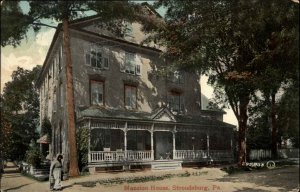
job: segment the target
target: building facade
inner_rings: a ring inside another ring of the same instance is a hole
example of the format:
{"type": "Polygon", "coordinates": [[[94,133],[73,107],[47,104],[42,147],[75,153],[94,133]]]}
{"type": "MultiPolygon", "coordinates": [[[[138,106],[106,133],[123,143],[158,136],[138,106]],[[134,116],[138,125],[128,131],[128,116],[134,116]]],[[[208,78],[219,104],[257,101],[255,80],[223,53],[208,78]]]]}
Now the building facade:
{"type": "MultiPolygon", "coordinates": [[[[73,70],[74,97],[76,117],[76,130],[87,130],[89,134],[88,145],[88,167],[92,173],[99,168],[121,166],[148,165],[155,169],[166,167],[180,168],[183,163],[215,161],[232,161],[232,152],[233,126],[222,121],[224,112],[202,109],[203,98],[201,94],[200,78],[199,74],[168,69],[169,63],[160,57],[162,52],[156,45],[140,45],[147,36],[142,32],[140,23],[126,23],[126,28],[120,37],[100,27],[98,18],[95,16],[75,21],[70,24],[70,39],[73,70]]],[[[63,153],[68,163],[67,117],[66,78],[66,70],[63,46],[62,29],[60,25],[55,34],[43,66],[38,82],[40,93],[40,118],[48,117],[52,125],[52,135],[51,154],[63,153]]]]}

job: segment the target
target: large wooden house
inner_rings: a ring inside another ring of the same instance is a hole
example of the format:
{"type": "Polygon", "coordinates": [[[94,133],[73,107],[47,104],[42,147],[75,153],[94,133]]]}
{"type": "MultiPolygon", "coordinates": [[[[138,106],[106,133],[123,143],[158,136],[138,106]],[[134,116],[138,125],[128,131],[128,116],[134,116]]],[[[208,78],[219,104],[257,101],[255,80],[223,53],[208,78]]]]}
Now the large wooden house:
{"type": "MultiPolygon", "coordinates": [[[[153,169],[168,168],[176,169],[181,168],[182,164],[213,161],[233,161],[233,132],[234,126],[223,122],[224,111],[214,111],[203,108],[204,99],[201,93],[200,77],[197,73],[172,70],[166,73],[160,73],[167,70],[167,61],[160,57],[162,52],[156,45],[140,45],[146,36],[140,29],[142,24],[136,23],[126,23],[126,31],[120,36],[99,27],[97,15],[72,22],[70,26],[70,38],[73,67],[74,97],[76,117],[76,129],[87,130],[89,134],[88,151],[88,166],[91,172],[104,167],[147,165],[153,169]]],[[[51,120],[53,132],[52,133],[51,154],[64,153],[66,163],[69,159],[67,134],[66,81],[66,69],[63,48],[62,29],[60,25],[55,34],[43,66],[38,82],[40,93],[40,115],[41,121],[46,116],[51,120]]]]}

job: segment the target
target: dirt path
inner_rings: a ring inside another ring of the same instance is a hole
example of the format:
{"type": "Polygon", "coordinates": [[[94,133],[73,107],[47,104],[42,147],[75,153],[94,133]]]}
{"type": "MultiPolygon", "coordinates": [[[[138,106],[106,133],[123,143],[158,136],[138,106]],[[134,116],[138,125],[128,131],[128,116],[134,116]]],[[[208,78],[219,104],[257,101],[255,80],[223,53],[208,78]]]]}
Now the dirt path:
{"type": "MultiPolygon", "coordinates": [[[[98,183],[93,187],[85,187],[81,185],[74,184],[75,182],[94,181],[101,179],[107,179],[119,177],[127,177],[157,175],[155,176],[166,174],[166,172],[157,172],[147,171],[132,173],[127,172],[115,173],[99,173],[95,175],[71,179],[64,181],[64,192],[120,192],[138,191],[145,192],[175,191],[179,192],[196,191],[200,192],[205,191],[224,192],[251,191],[268,192],[266,191],[276,192],[299,191],[299,166],[291,166],[289,167],[244,173],[229,175],[217,168],[208,168],[194,169],[190,168],[179,171],[175,171],[167,172],[172,174],[188,172],[192,174],[190,177],[175,177],[158,181],[145,182],[139,183],[127,183],[105,186],[98,183]]],[[[23,176],[13,171],[7,172],[9,170],[5,169],[6,172],[3,177],[2,184],[4,191],[29,192],[44,192],[49,191],[48,186],[48,182],[39,182],[23,176]]]]}

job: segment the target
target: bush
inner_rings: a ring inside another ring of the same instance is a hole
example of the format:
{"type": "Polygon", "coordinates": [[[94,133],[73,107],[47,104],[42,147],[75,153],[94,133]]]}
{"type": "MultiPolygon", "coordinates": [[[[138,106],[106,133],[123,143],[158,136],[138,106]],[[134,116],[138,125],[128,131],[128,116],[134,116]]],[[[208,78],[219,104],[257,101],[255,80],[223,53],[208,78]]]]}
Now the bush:
{"type": "Polygon", "coordinates": [[[42,161],[42,157],[43,158],[41,153],[38,148],[33,148],[31,149],[26,151],[25,158],[26,158],[26,162],[29,164],[33,165],[35,167],[40,167],[42,161]]]}

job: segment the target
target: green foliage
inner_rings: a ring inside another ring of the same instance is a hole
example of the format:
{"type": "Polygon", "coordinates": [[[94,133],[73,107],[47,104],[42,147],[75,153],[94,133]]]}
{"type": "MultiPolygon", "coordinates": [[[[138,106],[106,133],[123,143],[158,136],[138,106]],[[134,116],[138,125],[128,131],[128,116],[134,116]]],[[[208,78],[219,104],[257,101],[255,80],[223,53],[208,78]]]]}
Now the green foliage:
{"type": "Polygon", "coordinates": [[[90,135],[89,133],[89,129],[83,128],[79,128],[81,129],[78,129],[76,134],[77,138],[76,140],[77,142],[78,155],[79,165],[79,169],[82,171],[84,171],[84,168],[87,166],[88,162],[88,155],[89,139],[90,135]]]}
{"type": "Polygon", "coordinates": [[[294,148],[299,148],[299,82],[295,82],[286,88],[284,93],[278,105],[278,116],[279,132],[279,136],[281,136],[285,139],[291,138],[290,139],[292,140],[294,148]]]}
{"type": "Polygon", "coordinates": [[[264,99],[260,98],[255,101],[256,105],[250,107],[249,110],[249,128],[246,136],[247,140],[247,146],[249,150],[252,149],[270,149],[271,145],[271,140],[270,109],[270,101],[268,97],[263,97],[264,99]]]}
{"type": "MultiPolygon", "coordinates": [[[[75,183],[78,184],[79,184],[85,187],[95,187],[96,185],[96,183],[98,183],[102,185],[112,185],[126,183],[141,183],[153,181],[159,181],[176,177],[187,177],[191,176],[191,175],[187,170],[186,172],[177,174],[166,174],[158,176],[150,175],[152,176],[142,176],[134,177],[118,178],[118,177],[111,179],[103,179],[96,181],[78,182],[75,183]]],[[[207,174],[207,172],[194,172],[192,175],[196,176],[200,176],[204,174],[207,174]]]]}
{"type": "Polygon", "coordinates": [[[247,114],[250,100],[254,97],[257,90],[263,90],[271,93],[278,90],[282,82],[287,81],[298,74],[297,66],[299,62],[299,4],[292,1],[278,1],[274,0],[254,1],[248,1],[244,0],[240,1],[218,0],[207,1],[203,0],[186,2],[173,0],[162,0],[155,3],[157,7],[163,6],[167,9],[166,16],[166,21],[164,25],[156,25],[154,29],[156,33],[150,39],[155,41],[166,47],[167,51],[165,54],[168,58],[173,58],[173,64],[179,68],[192,71],[197,71],[209,75],[209,82],[214,88],[215,98],[214,102],[223,108],[229,104],[235,115],[239,124],[239,151],[240,157],[238,162],[243,161],[243,155],[246,151],[243,147],[244,138],[247,127],[248,116],[247,114]]]}
{"type": "Polygon", "coordinates": [[[22,11],[20,7],[19,1],[15,0],[17,1],[1,1],[1,46],[4,47],[8,45],[11,45],[15,47],[18,46],[23,39],[26,38],[26,34],[30,26],[30,25],[33,21],[29,16],[24,14],[22,11]]]}
{"type": "Polygon", "coordinates": [[[40,167],[43,156],[42,155],[40,152],[40,150],[36,147],[34,147],[26,151],[25,158],[27,163],[31,164],[32,165],[37,168],[40,167]]]}
{"type": "Polygon", "coordinates": [[[39,101],[38,94],[36,88],[34,84],[36,77],[41,68],[38,66],[31,70],[25,70],[19,67],[12,75],[12,81],[6,83],[3,92],[2,99],[1,103],[3,116],[1,116],[1,121],[9,131],[8,140],[7,138],[5,145],[9,146],[9,148],[5,149],[7,158],[10,158],[14,160],[20,160],[24,158],[25,152],[28,148],[31,140],[36,140],[38,136],[36,129],[38,125],[39,115],[39,101]]]}

